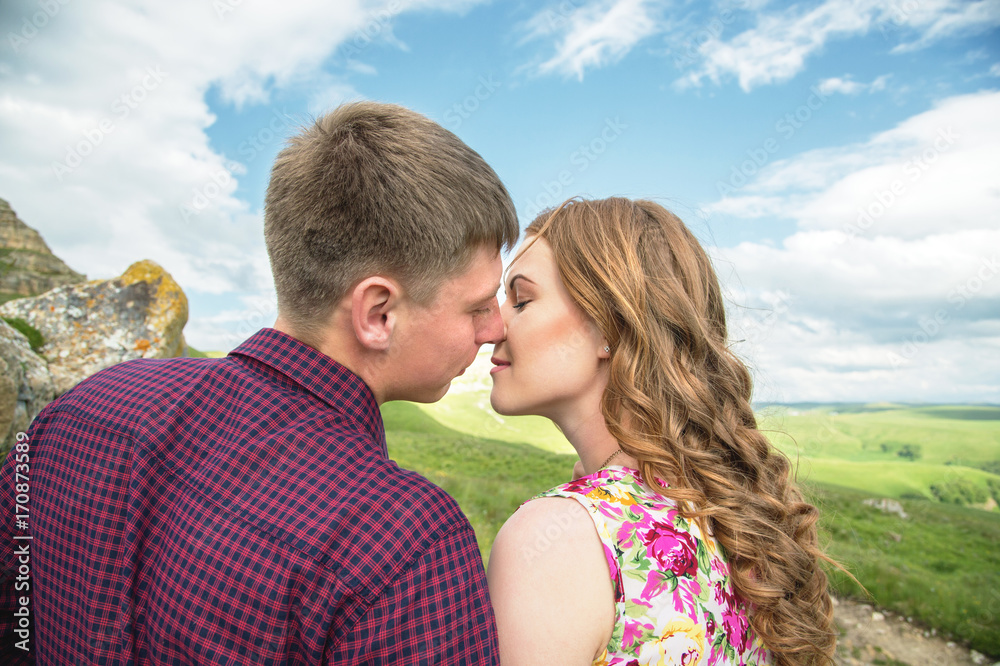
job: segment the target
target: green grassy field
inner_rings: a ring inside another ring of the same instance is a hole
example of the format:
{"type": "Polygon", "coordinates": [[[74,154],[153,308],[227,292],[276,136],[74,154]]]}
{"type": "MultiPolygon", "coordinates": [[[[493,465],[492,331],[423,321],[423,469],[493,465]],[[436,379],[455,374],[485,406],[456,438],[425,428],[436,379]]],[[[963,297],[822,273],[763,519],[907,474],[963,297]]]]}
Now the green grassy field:
{"type": "MultiPolygon", "coordinates": [[[[877,511],[861,503],[871,494],[832,485],[805,485],[806,493],[821,511],[821,528],[828,553],[846,566],[865,587],[877,605],[909,617],[957,639],[986,654],[1000,657],[1000,514],[923,499],[901,500],[907,519],[877,511]]],[[[838,571],[832,570],[831,575],[832,587],[839,595],[866,598],[854,582],[838,571]]]]}
{"type": "MultiPolygon", "coordinates": [[[[1000,457],[1000,422],[997,408],[882,406],[771,407],[761,410],[761,426],[772,430],[771,439],[799,463],[799,476],[810,499],[821,508],[821,530],[829,554],[845,564],[873,596],[875,604],[909,616],[986,654],[1000,655],[1000,513],[937,500],[931,489],[970,483],[988,493],[996,474],[985,471],[1000,457]],[[910,517],[905,520],[862,505],[862,500],[873,497],[897,497],[910,517]]],[[[472,521],[485,560],[499,527],[520,504],[538,492],[569,479],[575,456],[565,439],[548,422],[517,417],[499,420],[488,409],[488,387],[472,375],[435,406],[393,402],[383,406],[390,454],[401,466],[420,472],[452,494],[472,521]]],[[[863,598],[861,590],[843,574],[830,572],[836,593],[863,598]]]]}
{"type": "Polygon", "coordinates": [[[576,456],[545,451],[529,444],[475,437],[444,426],[428,415],[420,406],[404,402],[393,402],[383,405],[382,412],[385,423],[390,456],[402,467],[419,472],[454,496],[459,502],[476,531],[478,542],[486,560],[497,532],[505,520],[525,501],[540,492],[569,479],[576,456]]]}

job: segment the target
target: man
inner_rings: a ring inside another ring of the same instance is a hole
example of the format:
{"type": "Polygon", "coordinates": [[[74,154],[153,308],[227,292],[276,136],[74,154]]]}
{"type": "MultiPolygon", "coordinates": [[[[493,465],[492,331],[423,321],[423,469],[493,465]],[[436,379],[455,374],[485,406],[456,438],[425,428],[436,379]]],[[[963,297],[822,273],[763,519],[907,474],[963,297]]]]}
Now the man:
{"type": "Polygon", "coordinates": [[[274,163],[265,205],[265,237],[279,301],[275,328],[264,328],[223,359],[138,360],[105,369],[50,405],[32,422],[23,451],[30,462],[30,532],[15,525],[15,454],[4,465],[2,480],[9,530],[2,543],[4,650],[19,639],[18,550],[29,544],[31,644],[40,664],[496,664],[496,635],[480,554],[470,525],[452,498],[419,475],[399,469],[388,457],[378,405],[389,400],[437,401],[475,357],[479,347],[504,336],[496,298],[501,276],[500,250],[514,244],[519,229],[509,195],[489,165],[451,133],[414,112],[394,106],[358,102],[340,107],[291,140],[274,163]]]}

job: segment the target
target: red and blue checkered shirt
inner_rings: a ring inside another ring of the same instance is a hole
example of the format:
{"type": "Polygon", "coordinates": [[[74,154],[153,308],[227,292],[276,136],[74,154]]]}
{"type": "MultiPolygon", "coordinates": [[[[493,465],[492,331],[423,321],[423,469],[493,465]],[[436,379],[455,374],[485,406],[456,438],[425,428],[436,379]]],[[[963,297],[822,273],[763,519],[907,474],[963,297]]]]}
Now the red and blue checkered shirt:
{"type": "Polygon", "coordinates": [[[264,328],[224,359],[135,360],[93,375],[42,411],[27,432],[27,515],[14,513],[16,451],[8,457],[0,478],[5,530],[0,547],[0,660],[27,657],[16,645],[21,597],[29,595],[30,647],[39,664],[497,664],[496,631],[481,558],[471,526],[451,496],[416,473],[400,469],[387,455],[383,422],[372,392],[359,378],[323,354],[278,331],[264,328]],[[29,560],[28,591],[15,590],[20,558],[29,560]]]}

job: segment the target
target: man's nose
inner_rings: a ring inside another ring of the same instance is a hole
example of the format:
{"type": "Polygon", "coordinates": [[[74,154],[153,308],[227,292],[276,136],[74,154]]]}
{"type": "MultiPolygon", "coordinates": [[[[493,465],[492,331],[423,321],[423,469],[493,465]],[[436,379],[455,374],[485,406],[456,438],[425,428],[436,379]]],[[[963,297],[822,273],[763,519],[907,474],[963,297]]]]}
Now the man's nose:
{"type": "Polygon", "coordinates": [[[506,335],[506,324],[502,317],[497,299],[494,300],[490,308],[490,313],[481,330],[478,342],[480,344],[495,344],[503,340],[506,335]]]}

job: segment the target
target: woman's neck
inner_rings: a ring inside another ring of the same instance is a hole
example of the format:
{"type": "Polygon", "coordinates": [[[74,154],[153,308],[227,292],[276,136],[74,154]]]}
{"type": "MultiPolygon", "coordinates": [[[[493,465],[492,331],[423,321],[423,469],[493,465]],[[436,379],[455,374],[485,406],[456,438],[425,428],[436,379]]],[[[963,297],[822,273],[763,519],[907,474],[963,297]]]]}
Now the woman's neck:
{"type": "MultiPolygon", "coordinates": [[[[609,432],[602,413],[599,407],[577,415],[565,414],[553,420],[575,449],[583,465],[585,474],[592,474],[601,468],[603,463],[616,451],[620,449],[619,443],[609,432]]],[[[637,467],[637,461],[623,451],[614,457],[608,464],[637,467]]]]}

